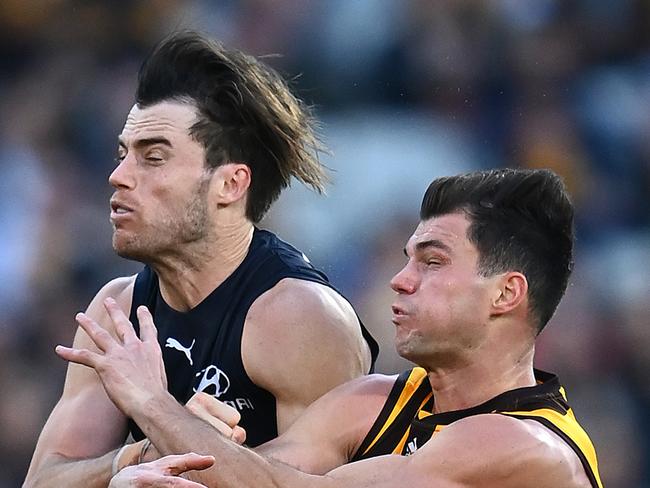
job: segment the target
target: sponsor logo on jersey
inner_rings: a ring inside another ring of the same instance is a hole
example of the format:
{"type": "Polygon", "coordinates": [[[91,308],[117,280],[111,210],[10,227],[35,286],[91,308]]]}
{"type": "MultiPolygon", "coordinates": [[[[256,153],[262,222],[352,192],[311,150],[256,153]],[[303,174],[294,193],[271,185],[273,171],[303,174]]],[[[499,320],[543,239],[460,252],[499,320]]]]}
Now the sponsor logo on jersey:
{"type": "Polygon", "coordinates": [[[195,376],[201,378],[197,387],[192,389],[195,392],[204,392],[218,398],[222,395],[227,392],[230,387],[230,381],[227,375],[215,365],[211,365],[206,368],[198,372],[195,376]]]}
{"type": "Polygon", "coordinates": [[[227,399],[221,398],[229,389],[231,385],[230,379],[221,369],[214,365],[211,365],[195,374],[195,377],[200,379],[197,386],[192,390],[195,392],[202,392],[209,394],[222,401],[226,404],[240,411],[247,409],[254,410],[254,406],[252,402],[249,398],[241,398],[227,399]]]}

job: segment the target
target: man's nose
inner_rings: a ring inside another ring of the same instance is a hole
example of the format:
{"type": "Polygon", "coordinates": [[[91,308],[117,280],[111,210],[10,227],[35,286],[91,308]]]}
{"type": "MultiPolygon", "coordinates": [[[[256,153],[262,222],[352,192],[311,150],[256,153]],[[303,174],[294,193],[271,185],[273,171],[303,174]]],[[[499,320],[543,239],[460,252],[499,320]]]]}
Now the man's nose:
{"type": "Polygon", "coordinates": [[[133,163],[127,155],[124,159],[120,160],[118,165],[112,172],[109,177],[109,181],[110,185],[117,189],[131,189],[135,187],[135,180],[132,169],[133,163]]]}
{"type": "Polygon", "coordinates": [[[402,294],[411,294],[416,291],[418,283],[418,279],[410,263],[408,263],[391,279],[390,284],[391,288],[396,292],[402,294]]]}

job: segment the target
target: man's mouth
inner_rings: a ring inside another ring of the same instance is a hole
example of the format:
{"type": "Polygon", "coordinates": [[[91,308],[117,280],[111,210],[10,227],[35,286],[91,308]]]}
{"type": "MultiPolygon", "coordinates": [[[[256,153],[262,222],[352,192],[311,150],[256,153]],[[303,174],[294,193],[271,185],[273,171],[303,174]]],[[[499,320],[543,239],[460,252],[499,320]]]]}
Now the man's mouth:
{"type": "Polygon", "coordinates": [[[111,210],[110,218],[112,222],[118,219],[118,220],[129,214],[133,212],[133,208],[125,204],[118,200],[111,200],[110,204],[111,210]]]}
{"type": "Polygon", "coordinates": [[[125,203],[120,200],[114,198],[110,200],[110,204],[112,211],[116,213],[124,213],[128,212],[133,211],[132,207],[129,206],[125,203]]]}
{"type": "Polygon", "coordinates": [[[392,305],[392,322],[396,325],[404,318],[405,318],[408,314],[405,309],[397,305],[392,305]]]}

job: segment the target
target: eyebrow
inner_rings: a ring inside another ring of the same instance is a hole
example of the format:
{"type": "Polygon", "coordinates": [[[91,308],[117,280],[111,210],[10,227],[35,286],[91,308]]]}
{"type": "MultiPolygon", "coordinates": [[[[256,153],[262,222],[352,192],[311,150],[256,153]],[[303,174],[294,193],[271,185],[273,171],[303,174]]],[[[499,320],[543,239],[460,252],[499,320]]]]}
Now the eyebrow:
{"type": "MultiPolygon", "coordinates": [[[[134,146],[139,149],[149,146],[159,144],[164,145],[170,148],[174,147],[173,146],[170,140],[164,137],[152,137],[148,138],[144,138],[135,140],[134,146]]],[[[127,147],[124,141],[120,138],[118,138],[118,142],[119,146],[126,148],[127,147]]]]}
{"type": "MultiPolygon", "coordinates": [[[[420,252],[426,250],[430,248],[434,248],[439,249],[448,253],[452,253],[452,249],[448,245],[441,241],[437,239],[432,239],[430,240],[422,241],[415,244],[415,250],[420,252]]],[[[406,248],[404,248],[404,253],[407,257],[408,255],[406,248]]]]}

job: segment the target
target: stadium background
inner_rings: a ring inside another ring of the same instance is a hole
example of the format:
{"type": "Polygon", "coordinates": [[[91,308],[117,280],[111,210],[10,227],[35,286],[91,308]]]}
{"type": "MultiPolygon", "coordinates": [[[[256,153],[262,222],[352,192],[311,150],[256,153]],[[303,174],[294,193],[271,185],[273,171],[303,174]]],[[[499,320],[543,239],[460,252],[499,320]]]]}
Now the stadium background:
{"type": "Polygon", "coordinates": [[[434,176],[496,166],[551,167],[564,176],[578,208],[577,265],[567,296],[539,343],[537,365],[560,373],[579,417],[596,443],[605,485],[612,488],[650,487],[650,326],[650,3],[643,0],[355,0],[139,1],[1,0],[0,5],[0,455],[0,488],[20,486],[39,431],[60,392],[66,365],[53,355],[54,344],[72,342],[74,317],[106,280],[140,267],[117,258],[111,252],[107,177],[112,167],[117,134],[131,105],[137,66],[153,43],[174,28],[196,28],[255,55],[280,53],[267,61],[290,77],[301,96],[316,105],[332,155],[323,159],[335,172],[328,198],[316,197],[297,185],[281,199],[264,224],[303,249],[345,291],[383,346],[378,370],[391,373],[405,366],[393,353],[388,280],[403,262],[402,246],[416,224],[419,201],[427,184],[434,176]]]}

